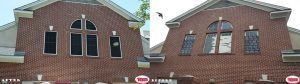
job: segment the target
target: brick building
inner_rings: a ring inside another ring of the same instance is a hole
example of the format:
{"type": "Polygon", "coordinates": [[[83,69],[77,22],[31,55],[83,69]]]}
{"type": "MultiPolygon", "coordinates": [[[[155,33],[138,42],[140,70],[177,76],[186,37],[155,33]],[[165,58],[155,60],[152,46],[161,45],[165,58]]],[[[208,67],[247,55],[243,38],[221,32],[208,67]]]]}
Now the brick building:
{"type": "MultiPolygon", "coordinates": [[[[300,76],[300,57],[299,52],[294,49],[299,49],[299,38],[300,34],[299,30],[287,27],[287,21],[292,10],[289,8],[252,0],[207,0],[207,1],[198,6],[167,22],[166,24],[169,28],[169,32],[165,41],[150,49],[154,52],[160,52],[160,54],[154,54],[149,56],[147,60],[151,64],[150,66],[151,76],[158,78],[175,79],[168,84],[188,84],[192,83],[197,84],[206,84],[210,83],[223,84],[254,84],[259,83],[276,84],[281,83],[285,84],[285,77],[292,75],[300,76]]],[[[162,83],[168,83],[164,82],[159,82],[162,83]]]]}
{"type": "Polygon", "coordinates": [[[18,8],[14,9],[15,21],[2,26],[0,29],[0,78],[5,80],[1,82],[8,82],[4,79],[18,79],[24,84],[40,83],[41,81],[48,82],[81,83],[89,83],[91,84],[99,82],[109,83],[118,82],[123,82],[128,78],[129,82],[133,82],[134,77],[146,71],[137,68],[136,58],[139,56],[143,56],[143,49],[141,37],[138,28],[136,31],[137,23],[142,20],[135,16],[109,0],[38,0],[18,8]]]}

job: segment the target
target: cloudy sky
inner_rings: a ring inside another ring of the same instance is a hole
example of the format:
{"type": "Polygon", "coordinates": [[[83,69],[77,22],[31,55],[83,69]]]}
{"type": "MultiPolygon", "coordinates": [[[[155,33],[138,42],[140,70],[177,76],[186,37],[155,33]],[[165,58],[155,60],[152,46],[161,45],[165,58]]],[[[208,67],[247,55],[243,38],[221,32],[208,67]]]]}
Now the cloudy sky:
{"type": "MultiPolygon", "coordinates": [[[[150,19],[150,36],[151,39],[150,44],[151,47],[165,40],[166,36],[168,32],[168,28],[164,25],[166,21],[167,21],[177,16],[194,7],[206,1],[207,0],[151,0],[151,4],[150,5],[151,9],[150,14],[151,12],[150,19]],[[164,17],[164,19],[159,18],[156,13],[156,12],[160,12],[163,13],[164,17]]],[[[269,3],[286,7],[292,8],[292,13],[289,19],[288,26],[300,29],[300,5],[299,7],[300,0],[257,0],[269,3]]]]}

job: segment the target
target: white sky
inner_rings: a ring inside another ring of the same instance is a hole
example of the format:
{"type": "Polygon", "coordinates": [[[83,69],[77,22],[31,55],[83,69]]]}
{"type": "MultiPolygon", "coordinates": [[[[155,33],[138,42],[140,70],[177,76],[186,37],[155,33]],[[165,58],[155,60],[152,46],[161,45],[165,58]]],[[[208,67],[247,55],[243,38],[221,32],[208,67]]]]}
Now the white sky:
{"type": "MultiPolygon", "coordinates": [[[[165,26],[165,22],[177,16],[194,7],[206,1],[207,0],[151,0],[150,5],[150,32],[151,30],[150,35],[151,40],[150,43],[150,47],[151,47],[165,40],[166,37],[168,32],[168,28],[169,27],[165,26]],[[156,12],[160,12],[163,13],[164,17],[163,19],[160,18],[156,13],[156,12]]],[[[300,0],[257,0],[273,4],[282,6],[287,7],[292,9],[292,13],[289,19],[288,26],[295,28],[300,29],[300,5],[299,7],[300,0]]]]}

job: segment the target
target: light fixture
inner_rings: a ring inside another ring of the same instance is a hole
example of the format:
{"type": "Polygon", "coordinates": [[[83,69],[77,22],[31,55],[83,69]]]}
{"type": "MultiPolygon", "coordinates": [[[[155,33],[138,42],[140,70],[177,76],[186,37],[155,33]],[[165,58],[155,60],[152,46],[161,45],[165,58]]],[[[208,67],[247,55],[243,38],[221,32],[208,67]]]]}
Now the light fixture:
{"type": "Polygon", "coordinates": [[[85,15],[83,14],[81,15],[83,19],[85,19],[85,15]]]}
{"type": "Polygon", "coordinates": [[[170,72],[170,76],[168,77],[173,77],[174,76],[174,72],[170,72]]]}
{"type": "Polygon", "coordinates": [[[114,36],[118,34],[117,33],[116,31],[112,31],[112,33],[114,36]]]}
{"type": "Polygon", "coordinates": [[[42,76],[44,75],[40,74],[37,74],[37,78],[39,82],[40,81],[42,80],[42,76]]]}
{"type": "Polygon", "coordinates": [[[209,84],[215,84],[216,80],[214,79],[210,79],[209,82],[209,84]]]}
{"type": "Polygon", "coordinates": [[[129,82],[129,78],[128,77],[124,77],[125,82],[128,83],[129,82]]]}
{"type": "Polygon", "coordinates": [[[220,22],[223,18],[221,17],[219,17],[220,22]]]}
{"type": "Polygon", "coordinates": [[[255,26],[251,25],[249,27],[250,30],[253,30],[253,27],[255,26]]]}
{"type": "Polygon", "coordinates": [[[52,31],[53,31],[53,26],[49,26],[49,30],[52,31]]]}
{"type": "Polygon", "coordinates": [[[189,34],[192,34],[193,32],[193,30],[191,30],[190,29],[189,34]]]}

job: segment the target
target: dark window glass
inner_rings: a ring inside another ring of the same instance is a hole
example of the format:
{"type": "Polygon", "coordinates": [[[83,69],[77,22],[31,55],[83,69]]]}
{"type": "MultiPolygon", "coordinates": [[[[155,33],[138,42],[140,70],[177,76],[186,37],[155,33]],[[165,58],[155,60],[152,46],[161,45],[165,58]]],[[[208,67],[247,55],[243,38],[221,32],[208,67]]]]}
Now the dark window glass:
{"type": "Polygon", "coordinates": [[[217,34],[207,34],[205,42],[204,51],[204,53],[215,53],[216,45],[217,38],[217,34]]]}
{"type": "Polygon", "coordinates": [[[98,56],[98,48],[97,45],[98,47],[97,42],[97,35],[87,35],[87,55],[92,56],[98,56]]]}
{"type": "Polygon", "coordinates": [[[57,32],[46,32],[45,35],[45,42],[44,49],[44,53],[55,54],[56,54],[56,48],[57,50],[56,46],[57,48],[56,44],[57,36],[57,32]]]}
{"type": "Polygon", "coordinates": [[[221,29],[224,30],[228,30],[233,28],[233,27],[230,22],[226,21],[222,21],[222,24],[221,29]]]}
{"type": "Polygon", "coordinates": [[[111,55],[113,57],[122,57],[121,54],[121,46],[119,37],[110,37],[110,41],[111,55]]]}
{"type": "Polygon", "coordinates": [[[81,29],[81,20],[76,20],[76,21],[72,23],[71,28],[74,29],[81,29]]]}
{"type": "Polygon", "coordinates": [[[259,53],[260,52],[259,43],[259,36],[258,31],[246,31],[245,34],[245,43],[244,48],[246,53],[259,53]]]}
{"type": "Polygon", "coordinates": [[[91,22],[87,20],[86,21],[86,29],[91,30],[96,30],[96,29],[95,25],[91,22]]]}
{"type": "Polygon", "coordinates": [[[82,55],[82,38],[81,34],[79,34],[71,33],[71,55],[82,55]]]}
{"type": "Polygon", "coordinates": [[[195,40],[195,35],[186,35],[184,40],[183,45],[181,49],[181,54],[184,55],[190,55],[191,53],[193,44],[195,40]]]}
{"type": "Polygon", "coordinates": [[[216,21],[211,24],[210,25],[208,30],[211,32],[216,32],[217,30],[218,25],[219,21],[216,21]]]}

